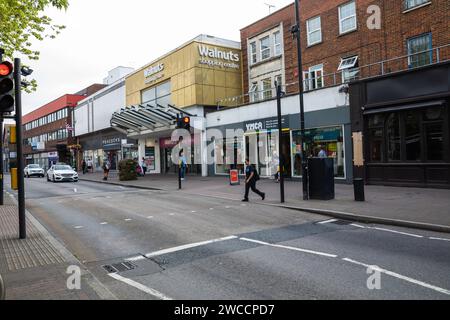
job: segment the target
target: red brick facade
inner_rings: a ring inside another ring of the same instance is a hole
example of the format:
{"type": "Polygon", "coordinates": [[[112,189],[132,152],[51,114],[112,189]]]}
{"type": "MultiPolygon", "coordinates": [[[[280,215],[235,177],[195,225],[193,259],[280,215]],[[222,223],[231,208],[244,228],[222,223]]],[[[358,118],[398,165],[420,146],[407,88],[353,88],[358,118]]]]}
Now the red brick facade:
{"type": "MultiPolygon", "coordinates": [[[[359,66],[363,66],[389,59],[407,55],[407,39],[426,33],[432,33],[432,46],[436,47],[450,44],[450,0],[431,0],[429,4],[408,11],[404,11],[404,1],[380,0],[356,0],[357,22],[357,29],[346,34],[339,35],[339,18],[338,7],[351,1],[348,0],[300,0],[301,38],[303,65],[303,72],[312,66],[323,64],[325,75],[336,73],[342,58],[358,55],[359,59],[359,66]],[[317,16],[321,16],[322,42],[308,48],[307,44],[306,20],[317,16]],[[367,22],[372,14],[367,12],[370,5],[375,5],[379,7],[381,12],[381,29],[370,30],[367,26],[367,22]]],[[[248,48],[247,39],[255,36],[264,31],[282,23],[284,32],[285,74],[285,83],[293,83],[297,81],[297,51],[296,40],[292,37],[291,28],[295,23],[295,6],[292,4],[240,30],[243,56],[243,71],[244,93],[248,92],[249,88],[248,79],[248,48]]],[[[325,85],[329,85],[334,81],[331,76],[325,79],[325,85]]],[[[297,86],[287,87],[290,93],[298,91],[297,86]]],[[[392,64],[385,67],[394,69],[400,67],[392,64]]],[[[443,53],[448,57],[450,51],[448,47],[443,53]]],[[[370,71],[363,69],[360,74],[370,71]]],[[[371,70],[371,74],[376,71],[371,70]]]]}

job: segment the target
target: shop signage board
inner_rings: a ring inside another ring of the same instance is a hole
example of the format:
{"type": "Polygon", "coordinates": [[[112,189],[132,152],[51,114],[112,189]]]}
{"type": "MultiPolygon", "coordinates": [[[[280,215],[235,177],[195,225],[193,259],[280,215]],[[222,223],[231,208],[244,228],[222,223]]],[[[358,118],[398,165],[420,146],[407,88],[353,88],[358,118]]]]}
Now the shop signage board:
{"type": "MultiPolygon", "coordinates": [[[[278,128],[278,119],[275,117],[271,118],[269,118],[253,121],[245,122],[244,124],[244,128],[243,128],[245,132],[258,131],[277,130],[278,128]]],[[[285,129],[289,128],[289,116],[283,116],[282,119],[282,128],[285,129]]]]}
{"type": "Polygon", "coordinates": [[[202,65],[207,65],[211,67],[216,67],[230,69],[240,69],[240,54],[235,52],[231,50],[221,50],[216,47],[212,47],[205,45],[199,45],[198,50],[199,48],[199,52],[200,58],[199,63],[202,65]]]}
{"type": "Polygon", "coordinates": [[[155,159],[156,161],[155,154],[155,147],[146,147],[145,150],[145,159],[148,169],[149,170],[153,171],[156,170],[156,166],[155,159]]]}
{"type": "Polygon", "coordinates": [[[122,146],[122,142],[120,137],[107,137],[102,140],[103,149],[106,150],[120,150],[122,146]]]}

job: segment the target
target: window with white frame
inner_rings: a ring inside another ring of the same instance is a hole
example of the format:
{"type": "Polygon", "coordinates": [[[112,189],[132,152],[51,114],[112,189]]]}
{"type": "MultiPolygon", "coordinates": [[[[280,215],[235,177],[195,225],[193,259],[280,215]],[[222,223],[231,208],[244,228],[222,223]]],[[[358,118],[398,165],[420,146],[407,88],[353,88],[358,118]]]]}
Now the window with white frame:
{"type": "Polygon", "coordinates": [[[341,62],[337,70],[342,72],[342,82],[345,83],[358,78],[359,74],[358,56],[351,56],[353,57],[343,58],[342,57],[341,62]]]}
{"type": "Polygon", "coordinates": [[[250,88],[249,93],[250,98],[251,102],[255,102],[259,100],[258,84],[257,82],[253,82],[250,88]]]}
{"type": "Polygon", "coordinates": [[[323,71],[323,64],[322,64],[310,67],[308,71],[304,73],[304,90],[307,91],[321,88],[324,86],[323,71]]]}
{"type": "Polygon", "coordinates": [[[278,31],[273,34],[274,42],[274,55],[277,56],[282,54],[282,46],[281,37],[281,33],[282,32],[278,31]]]}
{"type": "Polygon", "coordinates": [[[320,15],[319,17],[312,18],[308,20],[307,20],[306,24],[307,30],[307,42],[308,46],[309,46],[322,42],[321,20],[321,19],[320,15]]]}
{"type": "Polygon", "coordinates": [[[271,54],[270,42],[270,38],[268,35],[260,40],[260,46],[261,56],[261,60],[264,60],[270,58],[271,54]]]}
{"type": "Polygon", "coordinates": [[[271,78],[267,78],[262,80],[263,100],[271,99],[272,97],[272,83],[271,78]]]}
{"type": "Polygon", "coordinates": [[[408,39],[407,43],[408,57],[408,64],[410,68],[414,68],[430,64],[433,60],[432,43],[432,37],[431,33],[425,34],[408,39]]]}
{"type": "Polygon", "coordinates": [[[257,49],[256,42],[252,42],[251,44],[250,42],[250,60],[251,64],[253,64],[257,63],[257,49]]]}
{"type": "Polygon", "coordinates": [[[404,9],[407,10],[420,6],[424,4],[430,3],[432,1],[428,0],[404,0],[404,9]]]}
{"type": "Polygon", "coordinates": [[[356,9],[356,4],[354,0],[343,5],[339,6],[339,26],[340,34],[343,34],[351,31],[356,30],[357,26],[356,9]]]}

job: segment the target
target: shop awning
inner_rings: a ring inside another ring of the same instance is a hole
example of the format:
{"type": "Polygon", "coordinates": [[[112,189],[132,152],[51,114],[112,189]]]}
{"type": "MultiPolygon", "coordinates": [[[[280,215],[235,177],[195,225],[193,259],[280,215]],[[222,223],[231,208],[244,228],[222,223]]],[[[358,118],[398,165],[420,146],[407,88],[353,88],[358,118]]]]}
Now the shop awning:
{"type": "Polygon", "coordinates": [[[402,105],[397,105],[385,107],[373,108],[367,108],[367,107],[363,109],[363,114],[366,115],[381,113],[391,112],[395,112],[399,111],[416,109],[420,108],[435,107],[440,107],[444,105],[445,104],[445,100],[437,100],[435,101],[429,101],[410,104],[402,105]]]}
{"type": "Polygon", "coordinates": [[[144,104],[142,105],[138,105],[122,108],[119,112],[115,112],[112,117],[110,122],[112,127],[117,130],[127,134],[133,134],[138,135],[144,133],[156,132],[171,129],[175,129],[177,115],[182,116],[192,116],[192,115],[171,105],[164,106],[158,105],[144,104]]]}

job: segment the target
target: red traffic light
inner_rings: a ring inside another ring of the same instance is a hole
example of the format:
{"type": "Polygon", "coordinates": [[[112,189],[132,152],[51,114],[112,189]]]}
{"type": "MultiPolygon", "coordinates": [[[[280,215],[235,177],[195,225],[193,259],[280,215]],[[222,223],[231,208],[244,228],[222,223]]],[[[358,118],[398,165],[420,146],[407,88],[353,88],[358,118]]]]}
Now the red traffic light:
{"type": "Polygon", "coordinates": [[[13,70],[13,67],[11,63],[5,61],[0,64],[0,76],[7,76],[11,74],[13,70]]]}

